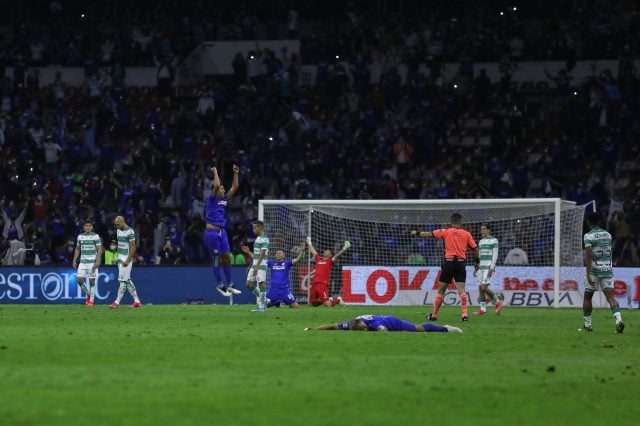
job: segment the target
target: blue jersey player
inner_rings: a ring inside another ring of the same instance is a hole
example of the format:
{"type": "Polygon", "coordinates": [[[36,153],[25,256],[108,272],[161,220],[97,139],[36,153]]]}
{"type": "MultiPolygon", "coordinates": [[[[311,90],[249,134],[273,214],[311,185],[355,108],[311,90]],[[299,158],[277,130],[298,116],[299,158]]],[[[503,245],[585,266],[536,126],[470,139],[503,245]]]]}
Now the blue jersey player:
{"type": "Polygon", "coordinates": [[[271,284],[267,296],[268,302],[267,307],[279,306],[281,302],[292,308],[298,308],[299,305],[290,290],[289,272],[291,267],[296,264],[302,259],[306,245],[305,243],[302,243],[299,255],[294,259],[285,259],[285,253],[281,250],[276,251],[275,260],[268,260],[267,265],[271,273],[271,284]]]}
{"type": "Polygon", "coordinates": [[[236,192],[238,188],[239,167],[233,164],[233,179],[231,187],[227,193],[224,186],[221,183],[216,166],[211,168],[213,176],[212,192],[207,199],[205,207],[205,213],[206,227],[204,237],[204,241],[210,252],[213,258],[213,270],[217,283],[217,290],[224,296],[231,296],[231,294],[240,294],[241,292],[234,288],[231,277],[230,256],[230,249],[227,235],[225,229],[225,211],[229,201],[236,192]],[[226,280],[226,285],[222,283],[221,268],[224,273],[226,280]]]}
{"type": "Polygon", "coordinates": [[[347,321],[336,324],[328,324],[315,327],[309,327],[305,328],[306,331],[313,330],[341,330],[385,332],[392,331],[425,332],[439,332],[462,333],[460,328],[448,325],[440,326],[434,324],[426,323],[421,325],[403,321],[393,316],[375,315],[361,315],[350,321],[347,321]]]}

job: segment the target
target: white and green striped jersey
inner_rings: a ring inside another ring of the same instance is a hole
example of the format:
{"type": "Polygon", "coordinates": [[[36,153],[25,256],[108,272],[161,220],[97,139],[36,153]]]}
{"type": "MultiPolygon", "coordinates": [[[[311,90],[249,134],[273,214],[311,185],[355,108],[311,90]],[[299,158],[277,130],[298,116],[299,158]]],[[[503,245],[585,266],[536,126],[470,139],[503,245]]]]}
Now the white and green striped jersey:
{"type": "Polygon", "coordinates": [[[265,248],[265,253],[262,261],[259,267],[259,270],[267,270],[267,257],[269,249],[269,240],[267,235],[264,234],[257,237],[254,243],[253,258],[252,265],[256,266],[261,250],[265,248]]]}
{"type": "Polygon", "coordinates": [[[118,229],[116,235],[117,233],[117,241],[118,249],[117,247],[118,255],[118,263],[122,263],[129,255],[130,251],[129,242],[133,240],[135,242],[135,233],[132,227],[128,227],[124,229],[118,229]]]}
{"type": "Polygon", "coordinates": [[[490,236],[480,239],[478,244],[479,250],[479,256],[480,260],[479,269],[482,270],[488,270],[495,267],[497,262],[498,254],[498,241],[494,236],[490,236]]]}
{"type": "Polygon", "coordinates": [[[612,238],[610,233],[598,227],[592,229],[584,235],[584,246],[592,248],[592,259],[591,274],[597,277],[601,277],[608,278],[613,277],[612,264],[612,238]]]}
{"type": "Polygon", "coordinates": [[[82,233],[78,235],[77,240],[77,244],[80,248],[80,253],[79,264],[94,264],[96,261],[99,249],[101,245],[101,239],[99,235],[93,232],[89,233],[82,233]]]}

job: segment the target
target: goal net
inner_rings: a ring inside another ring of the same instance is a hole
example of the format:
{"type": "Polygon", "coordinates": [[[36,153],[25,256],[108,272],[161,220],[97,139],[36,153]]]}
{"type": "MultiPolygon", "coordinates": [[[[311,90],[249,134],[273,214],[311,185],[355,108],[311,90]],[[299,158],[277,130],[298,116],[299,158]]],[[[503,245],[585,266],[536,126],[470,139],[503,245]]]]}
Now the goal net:
{"type": "MultiPolygon", "coordinates": [[[[499,253],[496,273],[491,282],[492,289],[504,292],[539,290],[538,297],[545,294],[547,298],[546,306],[557,305],[561,291],[570,290],[578,291],[584,274],[582,254],[582,238],[585,207],[558,199],[474,199],[463,200],[259,200],[259,218],[264,221],[270,241],[270,254],[281,248],[287,257],[294,258],[299,252],[301,243],[309,236],[318,252],[329,249],[336,254],[348,239],[352,246],[338,261],[331,274],[330,292],[334,295],[348,293],[351,299],[346,302],[365,303],[377,300],[391,304],[430,304],[428,293],[434,287],[443,255],[443,244],[441,240],[430,238],[417,238],[410,236],[410,229],[429,231],[449,226],[451,213],[462,213],[464,227],[479,241],[481,224],[488,223],[499,242],[499,253]]],[[[308,252],[291,274],[292,292],[299,301],[306,302],[314,265],[308,252]]],[[[472,276],[473,256],[468,255],[467,291],[477,291],[477,280],[472,276]]]]}

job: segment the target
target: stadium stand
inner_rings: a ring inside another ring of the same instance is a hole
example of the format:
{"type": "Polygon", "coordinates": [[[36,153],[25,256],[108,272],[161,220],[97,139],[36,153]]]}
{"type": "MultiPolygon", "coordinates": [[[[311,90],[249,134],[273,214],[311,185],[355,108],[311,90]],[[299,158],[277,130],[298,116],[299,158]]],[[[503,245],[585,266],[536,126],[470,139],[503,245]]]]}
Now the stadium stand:
{"type": "Polygon", "coordinates": [[[0,194],[2,214],[0,258],[11,248],[10,240],[21,240],[27,249],[24,262],[32,262],[35,252],[43,263],[71,264],[74,239],[85,217],[93,217],[104,242],[113,239],[112,217],[120,213],[139,231],[139,263],[158,264],[167,237],[171,243],[170,263],[209,263],[202,241],[203,200],[212,183],[207,168],[216,163],[227,182],[234,162],[241,167],[240,189],[229,214],[228,230],[234,248],[252,241],[251,225],[260,198],[387,199],[399,198],[560,197],[582,204],[593,200],[608,216],[608,227],[616,239],[614,256],[619,264],[638,265],[637,247],[640,235],[640,191],[639,180],[640,87],[637,58],[640,51],[640,12],[633,2],[615,1],[567,2],[563,9],[555,2],[542,0],[515,10],[467,2],[363,1],[297,2],[215,2],[215,10],[206,2],[114,2],[86,7],[83,2],[54,0],[44,7],[42,2],[27,1],[7,3],[0,17],[0,194]],[[176,88],[175,73],[182,61],[204,40],[300,39],[300,56],[268,50],[235,57],[232,76],[212,76],[197,84],[176,88]],[[514,81],[514,75],[533,62],[562,61],[565,67],[540,81],[514,81]],[[68,85],[60,73],[51,84],[40,84],[39,67],[82,67],[85,85],[68,85]],[[157,69],[157,86],[129,87],[123,82],[134,66],[157,69]],[[571,76],[577,61],[613,60],[618,66],[579,79],[571,76]],[[483,62],[496,64],[497,78],[472,65],[483,62]],[[302,81],[301,67],[314,67],[314,82],[302,81]],[[444,78],[443,63],[457,63],[453,78],[444,78]]]}

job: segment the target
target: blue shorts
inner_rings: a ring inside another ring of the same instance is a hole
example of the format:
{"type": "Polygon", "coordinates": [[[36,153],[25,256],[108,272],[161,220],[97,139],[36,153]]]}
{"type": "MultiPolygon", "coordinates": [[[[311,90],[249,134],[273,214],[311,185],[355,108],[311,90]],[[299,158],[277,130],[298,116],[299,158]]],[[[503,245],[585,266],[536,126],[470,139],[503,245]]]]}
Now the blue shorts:
{"type": "Polygon", "coordinates": [[[391,316],[385,316],[382,324],[386,326],[390,331],[406,331],[415,332],[416,328],[415,324],[407,322],[391,316]]]}
{"type": "Polygon", "coordinates": [[[209,250],[209,253],[214,256],[218,256],[221,254],[230,252],[229,244],[226,232],[224,229],[216,230],[210,229],[206,229],[204,236],[204,241],[209,250]]]}
{"type": "Polygon", "coordinates": [[[278,305],[280,303],[285,303],[286,305],[290,305],[297,302],[297,301],[290,291],[286,290],[270,289],[267,293],[267,298],[269,301],[268,305],[269,307],[278,305]]]}

